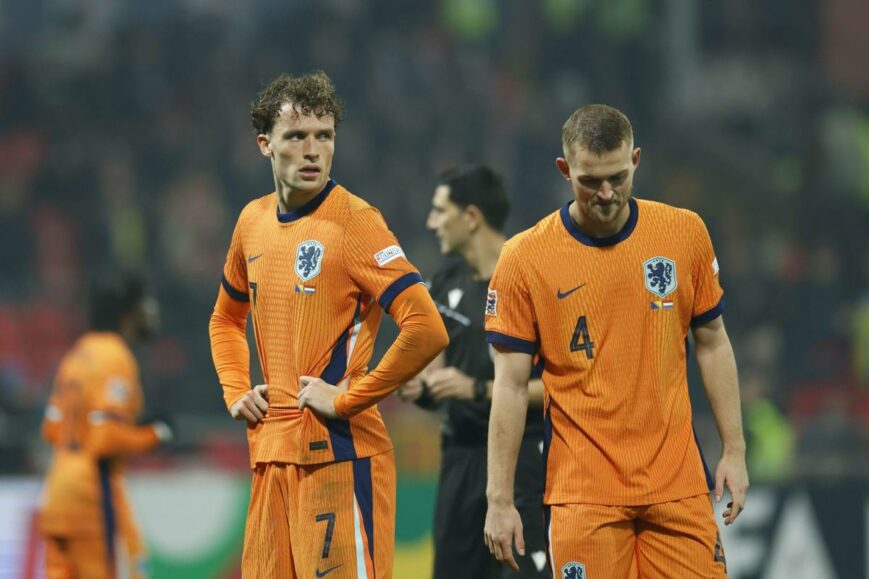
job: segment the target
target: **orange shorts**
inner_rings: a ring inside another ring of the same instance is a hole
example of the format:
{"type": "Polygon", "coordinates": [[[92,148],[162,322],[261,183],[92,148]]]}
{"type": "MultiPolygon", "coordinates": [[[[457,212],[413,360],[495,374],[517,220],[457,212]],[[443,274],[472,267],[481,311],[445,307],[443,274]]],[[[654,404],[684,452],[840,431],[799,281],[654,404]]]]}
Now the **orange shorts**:
{"type": "Polygon", "coordinates": [[[245,536],[241,576],[261,579],[277,578],[304,579],[388,579],[392,577],[394,543],[396,480],[394,454],[390,451],[373,457],[314,465],[296,465],[280,463],[260,463],[254,470],[245,536]]]}
{"type": "Polygon", "coordinates": [[[718,530],[714,518],[711,500],[707,494],[670,502],[634,507],[572,504],[546,506],[546,521],[549,562],[554,579],[660,579],[727,578],[726,564],[718,530]]]}
{"type": "Polygon", "coordinates": [[[144,550],[136,532],[130,531],[123,537],[118,537],[111,553],[106,548],[106,538],[97,536],[46,537],[45,555],[46,579],[118,579],[122,578],[143,579],[147,576],[144,550]]]}

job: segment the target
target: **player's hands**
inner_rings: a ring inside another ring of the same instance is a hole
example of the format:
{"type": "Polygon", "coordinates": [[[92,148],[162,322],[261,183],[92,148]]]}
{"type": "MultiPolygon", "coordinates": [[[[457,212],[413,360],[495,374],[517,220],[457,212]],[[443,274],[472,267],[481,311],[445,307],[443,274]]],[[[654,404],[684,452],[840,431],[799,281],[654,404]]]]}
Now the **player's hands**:
{"type": "Polygon", "coordinates": [[[339,385],[332,385],[319,378],[308,376],[303,376],[299,378],[301,387],[299,394],[299,409],[309,408],[324,418],[339,418],[334,406],[334,398],[348,390],[349,378],[345,378],[339,385]]]}
{"type": "Polygon", "coordinates": [[[230,413],[235,420],[245,420],[252,424],[256,424],[264,418],[269,406],[268,399],[268,384],[259,384],[249,391],[240,399],[231,406],[230,413]]]}
{"type": "Polygon", "coordinates": [[[724,521],[725,525],[731,525],[744,509],[749,483],[744,451],[731,453],[725,452],[716,469],[714,496],[717,503],[722,500],[725,485],[730,492],[731,500],[727,505],[728,509],[723,512],[724,521]]]}
{"type": "Polygon", "coordinates": [[[424,389],[423,380],[418,376],[411,379],[406,383],[399,387],[397,394],[400,399],[405,402],[414,402],[422,396],[424,389]]]}
{"type": "Polygon", "coordinates": [[[161,420],[157,420],[150,423],[151,426],[154,430],[157,437],[161,444],[166,444],[172,441],[174,437],[173,431],[171,427],[167,422],[161,420]]]}
{"type": "Polygon", "coordinates": [[[520,556],[525,556],[525,548],[521,518],[513,503],[501,505],[490,502],[488,507],[484,530],[484,540],[487,547],[500,563],[518,572],[519,568],[513,554],[514,540],[516,549],[520,556]]]}
{"type": "Polygon", "coordinates": [[[426,380],[432,400],[440,401],[446,398],[453,398],[467,400],[472,400],[474,397],[474,378],[470,377],[454,367],[446,367],[433,370],[426,376],[426,380]]]}

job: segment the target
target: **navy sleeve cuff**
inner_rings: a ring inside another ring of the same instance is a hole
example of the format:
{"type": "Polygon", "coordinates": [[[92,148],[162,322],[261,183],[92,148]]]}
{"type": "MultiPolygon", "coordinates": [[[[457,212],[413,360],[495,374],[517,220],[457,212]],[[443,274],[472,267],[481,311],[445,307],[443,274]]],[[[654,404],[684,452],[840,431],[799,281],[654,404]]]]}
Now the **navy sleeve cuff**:
{"type": "Polygon", "coordinates": [[[486,341],[491,344],[496,345],[511,350],[528,354],[533,355],[537,352],[538,346],[536,342],[524,340],[496,332],[486,332],[486,341]]]}
{"type": "Polygon", "coordinates": [[[419,273],[415,272],[411,272],[400,277],[390,284],[382,294],[378,301],[382,309],[388,312],[392,302],[400,293],[412,285],[419,283],[424,283],[424,281],[419,273]]]}
{"type": "Polygon", "coordinates": [[[724,310],[724,301],[723,297],[716,306],[706,312],[693,317],[691,321],[691,326],[694,327],[707,323],[721,316],[724,310]]]}
{"type": "Polygon", "coordinates": [[[244,302],[249,302],[249,295],[245,292],[240,291],[234,288],[228,281],[225,276],[223,276],[221,282],[224,289],[230,297],[237,301],[244,302]]]}

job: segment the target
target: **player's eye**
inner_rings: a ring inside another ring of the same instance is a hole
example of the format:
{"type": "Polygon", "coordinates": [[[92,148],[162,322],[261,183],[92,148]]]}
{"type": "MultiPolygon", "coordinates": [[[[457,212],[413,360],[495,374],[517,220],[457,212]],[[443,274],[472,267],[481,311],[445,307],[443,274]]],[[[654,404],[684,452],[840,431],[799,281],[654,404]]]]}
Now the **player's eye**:
{"type": "Polygon", "coordinates": [[[622,183],[625,181],[627,174],[625,173],[621,173],[619,174],[614,176],[609,179],[610,184],[614,186],[622,183]]]}
{"type": "Polygon", "coordinates": [[[595,189],[595,190],[599,189],[603,181],[599,179],[587,178],[583,178],[578,181],[582,186],[591,189],[595,189]]]}
{"type": "Polygon", "coordinates": [[[299,141],[304,140],[305,134],[301,132],[289,132],[284,134],[284,139],[292,141],[299,141]]]}

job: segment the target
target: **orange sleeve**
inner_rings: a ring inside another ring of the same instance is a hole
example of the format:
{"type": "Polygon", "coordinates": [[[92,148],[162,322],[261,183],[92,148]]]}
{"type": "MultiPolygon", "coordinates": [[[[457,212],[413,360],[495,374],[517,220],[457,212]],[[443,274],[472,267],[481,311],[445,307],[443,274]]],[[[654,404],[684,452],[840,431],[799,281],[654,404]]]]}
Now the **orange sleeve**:
{"type": "Polygon", "coordinates": [[[246,334],[246,323],[250,303],[234,299],[227,291],[225,287],[220,287],[217,300],[209,325],[209,332],[213,362],[223,389],[224,400],[228,409],[250,389],[250,354],[246,334]]]}
{"type": "Polygon", "coordinates": [[[710,236],[706,227],[701,218],[695,214],[694,243],[694,261],[692,271],[692,278],[694,289],[694,303],[691,322],[692,326],[701,325],[715,319],[723,313],[723,293],[719,280],[719,267],[710,236]]]}
{"type": "Polygon", "coordinates": [[[89,418],[90,426],[85,444],[89,452],[98,457],[108,457],[144,453],[156,447],[160,441],[153,426],[147,425],[139,426],[126,423],[107,413],[101,415],[96,412],[92,412],[89,418]]]}
{"type": "Polygon", "coordinates": [[[533,355],[537,352],[539,345],[537,323],[528,287],[523,274],[523,264],[515,243],[509,240],[503,248],[488,288],[485,309],[485,326],[487,342],[511,351],[523,352],[533,355]]]}
{"type": "Polygon", "coordinates": [[[447,346],[449,339],[441,317],[427,289],[422,284],[414,284],[401,291],[391,302],[389,312],[399,326],[399,334],[376,368],[352,386],[350,390],[336,397],[334,403],[336,411],[341,417],[348,418],[373,405],[393,392],[397,387],[416,375],[427,365],[447,346]]]}

